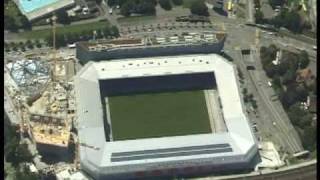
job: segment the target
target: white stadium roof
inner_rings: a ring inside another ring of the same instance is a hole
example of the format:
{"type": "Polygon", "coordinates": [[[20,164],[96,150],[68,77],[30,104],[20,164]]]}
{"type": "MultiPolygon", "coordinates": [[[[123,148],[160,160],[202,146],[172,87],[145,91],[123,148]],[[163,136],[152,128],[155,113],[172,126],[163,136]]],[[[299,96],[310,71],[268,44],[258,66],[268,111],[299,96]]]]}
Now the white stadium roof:
{"type": "Polygon", "coordinates": [[[113,61],[91,62],[87,63],[83,69],[79,72],[75,79],[78,115],[79,135],[80,142],[88,146],[80,146],[80,156],[82,165],[93,172],[105,168],[104,173],[108,174],[113,172],[140,171],[146,168],[152,168],[161,167],[162,162],[167,164],[162,166],[169,166],[168,163],[192,163],[198,161],[210,160],[210,163],[223,164],[227,163],[247,161],[253,157],[257,151],[256,141],[254,137],[243,109],[243,105],[238,84],[236,69],[233,64],[229,62],[221,56],[214,54],[200,54],[195,55],[187,55],[128,59],[124,59],[113,61]],[[228,132],[180,136],[143,139],[107,142],[105,138],[103,116],[99,85],[98,79],[109,79],[150,76],[199,73],[202,72],[214,72],[218,90],[221,101],[223,114],[228,132]],[[180,147],[188,149],[195,149],[193,155],[184,155],[184,149],[180,147]],[[218,153],[196,153],[198,149],[213,151],[223,151],[218,153]],[[177,152],[177,156],[169,156],[164,155],[171,150],[177,152]],[[145,151],[144,156],[139,156],[140,151],[145,151]],[[153,158],[153,153],[157,156],[162,156],[162,158],[153,158]],[[113,162],[111,156],[115,156],[113,162]],[[220,144],[227,144],[226,146],[220,144]]]}

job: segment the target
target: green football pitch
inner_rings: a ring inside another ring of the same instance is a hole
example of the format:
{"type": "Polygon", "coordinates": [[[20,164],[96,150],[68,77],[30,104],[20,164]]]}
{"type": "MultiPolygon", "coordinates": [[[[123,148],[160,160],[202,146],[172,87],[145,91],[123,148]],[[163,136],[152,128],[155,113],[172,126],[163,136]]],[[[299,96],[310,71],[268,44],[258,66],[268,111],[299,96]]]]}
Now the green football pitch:
{"type": "Polygon", "coordinates": [[[160,137],[184,135],[207,133],[211,133],[211,131],[206,104],[203,91],[186,91],[163,93],[158,93],[142,94],[126,96],[116,96],[108,98],[111,118],[112,135],[114,140],[123,140],[145,138],[160,137]]]}

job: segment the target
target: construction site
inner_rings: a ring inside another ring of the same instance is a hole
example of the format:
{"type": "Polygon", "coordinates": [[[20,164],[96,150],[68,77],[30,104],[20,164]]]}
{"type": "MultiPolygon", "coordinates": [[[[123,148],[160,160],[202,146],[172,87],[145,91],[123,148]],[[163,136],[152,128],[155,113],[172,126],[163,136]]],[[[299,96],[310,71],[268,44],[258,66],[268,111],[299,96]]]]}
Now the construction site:
{"type": "MultiPolygon", "coordinates": [[[[19,58],[5,60],[5,83],[4,87],[5,93],[5,110],[13,124],[19,127],[21,139],[28,139],[30,146],[33,146],[35,150],[31,153],[38,158],[39,164],[35,166],[40,170],[46,172],[52,171],[56,172],[63,167],[57,162],[62,162],[69,167],[77,170],[78,164],[74,156],[76,153],[75,143],[77,139],[75,134],[72,130],[74,126],[75,114],[75,104],[73,84],[73,77],[76,73],[75,66],[76,60],[72,57],[66,57],[60,54],[53,48],[52,52],[25,54],[19,58]]],[[[55,34],[55,25],[52,32],[55,34]]],[[[53,47],[56,47],[54,42],[53,47]]],[[[53,41],[55,42],[55,36],[53,41]]]]}

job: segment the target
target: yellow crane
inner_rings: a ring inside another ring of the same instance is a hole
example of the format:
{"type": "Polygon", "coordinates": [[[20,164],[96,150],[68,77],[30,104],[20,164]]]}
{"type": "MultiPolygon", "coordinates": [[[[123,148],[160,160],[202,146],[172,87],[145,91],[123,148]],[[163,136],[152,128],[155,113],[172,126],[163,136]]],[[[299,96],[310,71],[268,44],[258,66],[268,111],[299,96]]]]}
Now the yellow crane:
{"type": "Polygon", "coordinates": [[[53,27],[52,25],[53,39],[53,61],[52,76],[52,82],[54,83],[56,79],[55,80],[56,68],[56,16],[53,16],[52,19],[52,23],[53,27]]]}

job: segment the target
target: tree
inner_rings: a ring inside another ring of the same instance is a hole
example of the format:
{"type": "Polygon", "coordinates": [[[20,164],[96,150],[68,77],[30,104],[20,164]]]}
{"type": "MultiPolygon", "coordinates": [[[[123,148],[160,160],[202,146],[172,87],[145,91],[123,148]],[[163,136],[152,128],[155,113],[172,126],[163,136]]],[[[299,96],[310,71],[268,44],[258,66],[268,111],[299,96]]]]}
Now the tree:
{"type": "Polygon", "coordinates": [[[285,15],[284,24],[285,27],[294,32],[301,32],[302,30],[301,22],[301,18],[299,14],[298,13],[294,11],[291,11],[285,15]]]}
{"type": "Polygon", "coordinates": [[[39,42],[40,43],[36,43],[36,47],[39,48],[43,47],[41,46],[43,45],[39,42]]]}
{"type": "Polygon", "coordinates": [[[16,47],[18,45],[14,42],[10,42],[9,45],[12,47],[16,47]]]}
{"type": "Polygon", "coordinates": [[[304,148],[307,150],[312,151],[315,149],[316,149],[316,135],[317,135],[316,131],[316,127],[309,126],[304,129],[303,137],[300,139],[303,139],[302,143],[304,148]]]}
{"type": "Polygon", "coordinates": [[[283,6],[285,2],[285,0],[269,0],[269,3],[274,10],[276,7],[277,6],[283,6]]]}
{"type": "Polygon", "coordinates": [[[257,105],[256,100],[252,99],[251,102],[253,108],[256,109],[257,109],[258,106],[257,105]]]}
{"type": "Polygon", "coordinates": [[[264,22],[264,15],[262,11],[260,10],[256,10],[255,15],[255,22],[258,24],[263,24],[264,22]]]}
{"type": "Polygon", "coordinates": [[[156,10],[155,9],[155,4],[153,4],[153,2],[146,1],[144,2],[140,5],[138,5],[136,9],[138,10],[137,13],[142,14],[151,15],[155,14],[156,10]]]}
{"type": "Polygon", "coordinates": [[[22,15],[21,19],[20,20],[21,24],[23,29],[31,30],[32,29],[32,25],[28,19],[27,20],[26,16],[22,15]]]}
{"type": "Polygon", "coordinates": [[[276,54],[278,50],[277,46],[275,44],[271,44],[268,49],[267,52],[269,55],[270,53],[271,59],[275,59],[276,58],[276,54]]]}
{"type": "Polygon", "coordinates": [[[128,17],[126,16],[130,16],[131,12],[130,11],[130,7],[133,6],[133,3],[129,2],[126,3],[121,6],[120,12],[122,15],[128,17]]]}
{"type": "Polygon", "coordinates": [[[111,26],[110,30],[111,34],[115,37],[119,37],[120,33],[119,35],[119,31],[117,27],[115,26],[111,26]]]}
{"type": "Polygon", "coordinates": [[[19,28],[16,23],[14,18],[13,18],[10,16],[5,16],[4,19],[4,28],[13,32],[17,32],[18,28],[19,28]]]}
{"type": "Polygon", "coordinates": [[[294,70],[289,70],[283,75],[282,82],[282,83],[286,85],[290,83],[295,81],[296,77],[296,74],[294,70]]]}
{"type": "Polygon", "coordinates": [[[96,38],[99,39],[103,38],[102,31],[103,30],[99,29],[96,31],[96,38]]]}
{"type": "Polygon", "coordinates": [[[182,5],[183,4],[183,0],[172,0],[172,3],[177,6],[182,5]]]}
{"type": "Polygon", "coordinates": [[[285,92],[280,94],[280,100],[283,105],[285,109],[289,108],[290,106],[297,102],[297,95],[295,91],[287,91],[285,92]]]}
{"type": "Polygon", "coordinates": [[[247,92],[247,88],[243,88],[242,94],[243,93],[245,95],[246,95],[248,91],[247,92]]]}
{"type": "Polygon", "coordinates": [[[289,67],[289,63],[286,61],[281,61],[279,65],[278,64],[277,73],[281,76],[283,76],[287,71],[289,67]]]}
{"type": "Polygon", "coordinates": [[[19,47],[24,47],[25,45],[26,44],[22,41],[19,42],[19,47]]]}
{"type": "Polygon", "coordinates": [[[57,22],[58,22],[62,24],[70,24],[71,21],[66,11],[64,10],[59,10],[59,12],[58,10],[56,14],[57,18],[57,22]]]}
{"type": "Polygon", "coordinates": [[[276,75],[274,77],[273,75],[272,82],[273,86],[279,88],[281,88],[282,87],[280,77],[276,75]]]}
{"type": "Polygon", "coordinates": [[[275,75],[276,71],[275,68],[276,66],[274,64],[270,63],[269,64],[265,66],[264,71],[265,69],[266,75],[270,78],[271,78],[275,75]]]}
{"type": "Polygon", "coordinates": [[[300,119],[308,114],[307,113],[305,110],[304,110],[300,108],[300,103],[298,103],[300,102],[296,103],[290,106],[290,108],[288,110],[288,115],[290,119],[290,120],[293,124],[294,125],[299,127],[302,128],[301,124],[300,123],[300,119]]]}
{"type": "Polygon", "coordinates": [[[309,65],[310,61],[308,55],[308,53],[304,50],[302,51],[301,51],[298,57],[299,59],[300,64],[300,68],[303,69],[307,67],[309,65]]]}
{"type": "Polygon", "coordinates": [[[28,39],[26,42],[27,46],[29,44],[32,44],[31,40],[28,39]]]}
{"type": "Polygon", "coordinates": [[[107,3],[109,7],[115,6],[119,4],[119,1],[117,0],[107,0],[107,3]]]}
{"type": "Polygon", "coordinates": [[[237,68],[239,78],[241,79],[245,79],[244,78],[243,74],[240,68],[237,68]]]}
{"type": "Polygon", "coordinates": [[[159,0],[159,3],[162,8],[166,10],[171,10],[172,8],[170,1],[171,0],[159,0]]]}
{"type": "Polygon", "coordinates": [[[102,0],[95,0],[98,5],[100,5],[102,2],[102,0]]]}
{"type": "Polygon", "coordinates": [[[27,48],[31,49],[35,48],[34,47],[33,43],[29,43],[28,45],[27,43],[27,48]]]}
{"type": "Polygon", "coordinates": [[[297,96],[297,100],[304,102],[307,100],[307,96],[309,95],[308,90],[302,85],[298,85],[300,86],[297,86],[295,91],[296,91],[297,96]]]}
{"type": "Polygon", "coordinates": [[[205,16],[209,16],[208,8],[205,4],[204,1],[194,1],[190,8],[191,13],[196,15],[205,16]]]}

